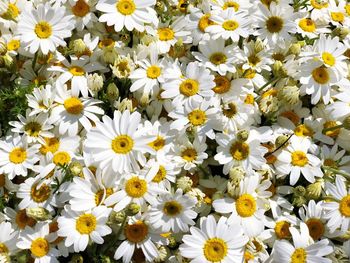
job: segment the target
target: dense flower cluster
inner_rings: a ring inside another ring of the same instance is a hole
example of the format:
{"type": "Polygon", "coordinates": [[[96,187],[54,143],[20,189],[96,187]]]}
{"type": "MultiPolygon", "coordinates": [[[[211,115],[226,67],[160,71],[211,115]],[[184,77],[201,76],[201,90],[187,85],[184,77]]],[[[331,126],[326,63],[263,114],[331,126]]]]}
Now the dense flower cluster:
{"type": "Polygon", "coordinates": [[[23,114],[8,124],[12,127],[0,138],[0,262],[141,262],[314,263],[349,262],[350,243],[350,3],[346,0],[26,0],[0,0],[0,68],[18,86],[31,88],[23,114]]]}

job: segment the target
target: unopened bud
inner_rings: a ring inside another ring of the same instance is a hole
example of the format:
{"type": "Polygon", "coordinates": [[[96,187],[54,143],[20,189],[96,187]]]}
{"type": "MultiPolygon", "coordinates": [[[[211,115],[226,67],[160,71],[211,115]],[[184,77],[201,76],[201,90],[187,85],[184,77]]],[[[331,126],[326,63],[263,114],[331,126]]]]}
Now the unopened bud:
{"type": "Polygon", "coordinates": [[[299,43],[295,43],[291,45],[289,49],[289,53],[297,56],[300,54],[301,50],[301,44],[299,43]]]}
{"type": "Polygon", "coordinates": [[[73,41],[73,45],[72,45],[73,47],[72,48],[74,53],[79,54],[77,55],[81,54],[86,51],[87,47],[83,40],[81,39],[77,39],[73,41]]]}
{"type": "Polygon", "coordinates": [[[254,52],[257,53],[261,52],[264,48],[264,44],[261,39],[258,38],[255,42],[254,45],[254,52]]]}
{"type": "Polygon", "coordinates": [[[127,207],[125,212],[127,216],[133,216],[139,213],[140,209],[141,209],[140,205],[139,205],[135,203],[130,203],[127,207]]]}
{"type": "Polygon", "coordinates": [[[119,96],[119,91],[115,83],[113,82],[111,83],[107,86],[107,95],[109,100],[112,101],[116,100],[119,96]]]}
{"type": "Polygon", "coordinates": [[[319,179],[315,181],[317,182],[308,185],[306,189],[307,191],[306,193],[308,198],[311,199],[317,199],[321,196],[322,192],[322,189],[324,185],[324,181],[323,179],[319,179]]]}
{"type": "Polygon", "coordinates": [[[284,147],[288,145],[287,143],[286,143],[289,137],[290,136],[285,135],[281,135],[277,137],[275,141],[275,147],[278,148],[282,146],[283,145],[284,147]]]}
{"type": "Polygon", "coordinates": [[[102,89],[103,87],[103,77],[97,73],[93,73],[95,74],[88,74],[87,79],[88,87],[92,92],[96,93],[102,89]]]}
{"type": "Polygon", "coordinates": [[[51,219],[52,217],[49,211],[46,209],[42,207],[38,207],[36,208],[27,208],[26,211],[26,215],[31,218],[35,219],[37,221],[43,221],[51,219]]]}
{"type": "Polygon", "coordinates": [[[244,169],[238,166],[231,168],[229,172],[229,176],[231,181],[233,182],[231,183],[237,184],[244,178],[245,174],[245,173],[244,169]]]}
{"type": "Polygon", "coordinates": [[[285,102],[291,105],[293,105],[299,102],[299,96],[300,92],[299,88],[295,85],[291,86],[285,86],[281,89],[280,89],[278,93],[278,97],[285,102]]]}
{"type": "Polygon", "coordinates": [[[185,192],[187,192],[192,189],[191,188],[193,183],[191,179],[190,178],[186,176],[183,176],[179,178],[176,183],[178,188],[182,189],[184,193],[185,192]]]}
{"type": "Polygon", "coordinates": [[[83,177],[82,171],[83,169],[83,167],[81,163],[77,161],[74,161],[70,163],[69,168],[72,174],[75,176],[83,177]]]}
{"type": "Polygon", "coordinates": [[[245,142],[248,139],[249,135],[249,131],[245,130],[240,130],[242,131],[238,131],[237,136],[237,140],[241,142],[245,142]]]}

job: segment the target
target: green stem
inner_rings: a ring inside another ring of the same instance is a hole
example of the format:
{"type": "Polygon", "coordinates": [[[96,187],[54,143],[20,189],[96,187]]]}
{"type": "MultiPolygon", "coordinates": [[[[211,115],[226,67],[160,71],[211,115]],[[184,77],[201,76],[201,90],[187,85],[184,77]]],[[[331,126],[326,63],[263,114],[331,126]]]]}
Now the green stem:
{"type": "Polygon", "coordinates": [[[277,76],[275,77],[266,83],[261,87],[257,90],[257,93],[261,93],[259,92],[261,91],[269,85],[276,81],[277,81],[282,78],[279,77],[277,76]]]}
{"type": "Polygon", "coordinates": [[[323,169],[327,170],[336,174],[342,175],[343,176],[347,178],[345,179],[350,179],[350,174],[348,174],[344,172],[338,170],[334,168],[327,166],[322,166],[323,169]]]}
{"type": "Polygon", "coordinates": [[[121,224],[121,225],[116,234],[115,241],[116,242],[112,242],[112,240],[107,247],[103,251],[103,253],[107,252],[109,249],[116,245],[116,244],[119,240],[119,236],[120,236],[125,226],[128,216],[126,215],[125,215],[121,224]]]}
{"type": "Polygon", "coordinates": [[[325,134],[326,132],[336,130],[344,127],[344,126],[342,123],[341,125],[337,125],[332,127],[326,128],[322,130],[322,133],[325,134]]]}

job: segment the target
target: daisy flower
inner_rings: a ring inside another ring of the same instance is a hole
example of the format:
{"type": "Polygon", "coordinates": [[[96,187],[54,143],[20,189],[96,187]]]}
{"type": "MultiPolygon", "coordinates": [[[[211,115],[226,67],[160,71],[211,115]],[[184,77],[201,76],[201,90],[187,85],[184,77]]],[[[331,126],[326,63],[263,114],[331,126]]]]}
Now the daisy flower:
{"type": "Polygon", "coordinates": [[[30,53],[34,54],[40,49],[44,55],[48,54],[49,52],[55,52],[58,46],[66,46],[64,39],[71,36],[71,31],[74,27],[74,23],[72,23],[72,16],[67,15],[65,7],[51,7],[49,3],[39,5],[35,8],[29,8],[23,11],[23,12],[20,16],[18,24],[18,32],[21,40],[28,49],[30,53]]]}
{"type": "Polygon", "coordinates": [[[213,10],[222,9],[222,10],[226,10],[231,8],[236,12],[244,11],[242,12],[248,12],[252,5],[251,3],[243,0],[218,0],[216,1],[211,1],[212,6],[213,10]]]}
{"type": "Polygon", "coordinates": [[[234,42],[238,42],[240,37],[247,38],[250,33],[250,21],[245,14],[241,12],[237,13],[235,11],[233,8],[229,8],[218,13],[216,13],[210,16],[210,20],[214,23],[206,28],[205,31],[212,35],[212,39],[222,38],[226,40],[230,38],[234,42]]]}
{"type": "Polygon", "coordinates": [[[16,136],[11,136],[0,142],[0,172],[7,174],[7,175],[11,181],[16,175],[28,176],[28,169],[32,169],[34,165],[39,159],[36,155],[40,146],[41,145],[36,144],[29,147],[25,138],[15,135],[16,136]]]}
{"type": "Polygon", "coordinates": [[[159,169],[159,165],[155,164],[147,171],[142,172],[142,171],[138,174],[128,174],[124,175],[120,184],[120,189],[106,198],[104,202],[108,206],[114,205],[114,209],[117,213],[122,210],[129,204],[133,202],[141,206],[145,204],[145,202],[151,203],[155,202],[155,198],[158,193],[164,193],[165,191],[156,187],[156,185],[150,183],[157,173],[159,169]]]}
{"type": "Polygon", "coordinates": [[[93,23],[98,21],[98,19],[94,13],[97,0],[69,0],[70,10],[70,12],[74,15],[75,21],[75,27],[78,31],[82,31],[85,27],[90,29],[93,25],[93,23]]]}
{"type": "Polygon", "coordinates": [[[31,109],[31,111],[29,115],[35,115],[39,113],[48,113],[55,103],[54,100],[55,96],[55,92],[51,85],[47,85],[44,87],[38,88],[34,88],[33,92],[31,94],[27,94],[26,96],[28,101],[28,105],[31,109]]]}
{"type": "Polygon", "coordinates": [[[327,225],[332,233],[339,228],[342,232],[346,232],[349,228],[350,224],[350,190],[346,185],[343,177],[336,175],[335,185],[328,182],[326,182],[325,187],[326,192],[330,194],[335,201],[325,202],[322,205],[326,212],[325,218],[328,219],[327,225]]]}
{"type": "Polygon", "coordinates": [[[62,237],[66,237],[65,241],[65,245],[68,247],[73,246],[75,252],[79,252],[85,250],[90,240],[98,244],[103,244],[104,242],[103,237],[111,233],[112,232],[111,228],[106,225],[111,209],[104,206],[99,206],[85,212],[81,212],[73,211],[70,206],[66,206],[62,214],[57,220],[59,228],[57,234],[62,237]]]}
{"type": "Polygon", "coordinates": [[[300,225],[300,232],[295,228],[291,226],[290,230],[293,240],[293,245],[289,242],[285,240],[279,240],[275,242],[273,249],[273,258],[278,262],[288,263],[286,262],[296,263],[300,262],[315,263],[323,262],[324,263],[331,263],[332,261],[324,257],[333,252],[333,247],[330,245],[328,240],[324,239],[315,243],[313,243],[311,238],[310,238],[307,226],[303,222],[300,225]]]}
{"type": "Polygon", "coordinates": [[[227,72],[235,73],[236,71],[234,64],[236,62],[235,53],[234,54],[235,49],[233,45],[225,46],[225,40],[221,38],[211,41],[203,41],[199,43],[198,48],[200,52],[192,52],[194,57],[199,61],[206,67],[214,71],[219,73],[221,75],[226,75],[227,72]]]}
{"type": "Polygon", "coordinates": [[[141,32],[145,31],[144,24],[149,23],[157,24],[158,20],[155,12],[152,8],[156,1],[152,0],[100,0],[96,6],[97,10],[103,13],[99,18],[99,22],[107,22],[107,26],[114,26],[114,31],[119,32],[125,27],[128,31],[132,31],[134,29],[141,32]]]}
{"type": "Polygon", "coordinates": [[[334,95],[334,98],[337,99],[336,101],[331,104],[326,106],[329,108],[331,117],[340,121],[343,121],[346,117],[350,115],[350,92],[349,90],[345,90],[342,92],[338,93],[334,95]]]}
{"type": "Polygon", "coordinates": [[[202,40],[207,39],[210,37],[208,33],[205,32],[205,30],[209,25],[213,25],[213,21],[211,21],[210,16],[211,18],[210,10],[211,12],[209,1],[204,1],[202,5],[201,9],[194,7],[189,10],[190,13],[188,22],[187,29],[191,31],[192,35],[191,35],[193,39],[192,40],[193,45],[198,45],[198,43],[202,40]]]}
{"type": "Polygon", "coordinates": [[[10,222],[2,222],[0,225],[0,254],[4,253],[8,255],[13,255],[18,250],[16,246],[17,242],[18,235],[18,231],[15,231],[12,226],[10,222]]]}
{"type": "Polygon", "coordinates": [[[200,66],[198,62],[192,62],[187,65],[185,72],[183,73],[178,63],[174,63],[172,66],[167,68],[164,74],[164,82],[162,86],[163,90],[160,97],[167,99],[173,99],[172,104],[175,106],[181,105],[195,101],[200,102],[205,98],[210,98],[213,94],[212,88],[215,86],[214,80],[214,76],[210,74],[209,70],[202,66],[200,66]]]}
{"type": "Polygon", "coordinates": [[[105,112],[101,108],[95,105],[102,103],[100,101],[95,99],[89,98],[80,98],[78,90],[67,90],[66,86],[57,85],[56,90],[56,94],[55,101],[57,102],[57,106],[52,109],[50,119],[49,121],[59,126],[59,131],[61,135],[68,131],[68,134],[71,136],[78,134],[80,123],[88,132],[92,126],[92,122],[94,123],[99,122],[99,118],[95,115],[101,115],[105,112]]]}
{"type": "Polygon", "coordinates": [[[26,228],[21,232],[20,239],[17,243],[18,248],[23,249],[29,249],[33,258],[35,263],[53,263],[60,262],[56,259],[59,255],[59,251],[50,244],[50,243],[56,239],[55,235],[49,234],[49,224],[41,222],[36,225],[34,229],[30,228],[26,228]]]}
{"type": "Polygon", "coordinates": [[[127,110],[122,113],[119,111],[115,111],[113,120],[107,116],[102,117],[103,122],[97,122],[95,127],[88,132],[84,147],[84,152],[94,152],[93,158],[95,162],[99,163],[102,169],[111,168],[116,172],[121,173],[139,169],[139,164],[144,165],[146,160],[144,154],[144,153],[153,151],[149,145],[147,145],[156,139],[152,136],[145,135],[146,131],[139,126],[141,119],[141,114],[137,112],[131,113],[127,110]]]}
{"type": "Polygon", "coordinates": [[[290,184],[295,185],[299,179],[301,173],[306,180],[312,183],[315,182],[315,177],[323,177],[323,174],[321,170],[321,162],[319,158],[312,154],[308,152],[312,146],[312,144],[310,140],[306,138],[299,139],[301,138],[294,136],[290,140],[289,145],[278,154],[276,163],[275,164],[276,170],[282,175],[290,175],[290,184]]]}
{"type": "Polygon", "coordinates": [[[189,228],[188,225],[192,226],[196,223],[192,220],[197,217],[197,213],[193,209],[197,201],[191,197],[187,195],[183,195],[182,189],[177,189],[175,193],[167,193],[159,196],[155,203],[151,204],[151,208],[148,212],[149,216],[149,221],[154,228],[159,229],[163,232],[167,232],[171,231],[175,233],[182,232],[188,232],[189,228]]]}
{"type": "Polygon", "coordinates": [[[241,165],[245,170],[259,169],[259,168],[266,163],[264,156],[268,151],[265,147],[261,146],[261,140],[259,132],[254,130],[250,130],[247,140],[243,141],[239,140],[236,135],[232,133],[228,134],[222,133],[217,134],[217,142],[219,146],[217,148],[217,153],[214,157],[220,164],[224,164],[223,173],[228,174],[229,170],[233,167],[241,165]]]}
{"type": "Polygon", "coordinates": [[[200,228],[194,227],[190,227],[190,235],[185,235],[182,240],[184,244],[181,244],[179,249],[182,256],[191,259],[191,262],[203,262],[208,263],[221,262],[225,263],[232,262],[243,262],[244,247],[247,243],[249,239],[245,236],[241,227],[237,224],[228,225],[225,217],[221,217],[218,222],[216,222],[214,216],[210,215],[206,218],[202,218],[200,221],[200,228]]]}

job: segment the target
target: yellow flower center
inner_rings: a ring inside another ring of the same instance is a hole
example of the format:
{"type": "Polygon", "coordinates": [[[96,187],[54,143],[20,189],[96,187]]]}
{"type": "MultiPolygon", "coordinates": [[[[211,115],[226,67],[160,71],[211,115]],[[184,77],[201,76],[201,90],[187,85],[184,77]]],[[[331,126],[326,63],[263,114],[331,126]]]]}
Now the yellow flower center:
{"type": "Polygon", "coordinates": [[[249,194],[242,194],[236,201],[236,205],[235,203],[237,213],[242,217],[249,217],[253,215],[255,213],[256,209],[256,202],[253,196],[249,194]]]}
{"type": "Polygon", "coordinates": [[[175,216],[181,213],[181,212],[183,208],[181,204],[176,201],[169,201],[164,204],[163,211],[166,215],[171,216],[175,216]]]}
{"type": "Polygon", "coordinates": [[[291,162],[293,166],[298,166],[302,167],[308,164],[308,159],[305,153],[301,151],[294,151],[291,155],[291,162]]]}
{"type": "Polygon", "coordinates": [[[207,27],[215,24],[214,22],[210,20],[210,14],[205,14],[199,19],[198,23],[198,27],[201,32],[205,32],[205,30],[207,27]]]}
{"type": "Polygon", "coordinates": [[[272,56],[272,57],[274,60],[283,62],[285,59],[285,55],[281,53],[274,53],[272,56]]]}
{"type": "Polygon", "coordinates": [[[300,248],[296,248],[291,257],[291,263],[306,263],[307,261],[307,254],[305,250],[306,249],[300,248]]]}
{"type": "Polygon", "coordinates": [[[31,194],[30,192],[31,198],[32,200],[37,203],[41,203],[45,201],[50,197],[51,193],[51,189],[49,185],[43,184],[38,188],[37,187],[38,184],[36,183],[32,185],[31,190],[31,194]]]}
{"type": "Polygon", "coordinates": [[[322,67],[318,67],[312,71],[312,76],[315,81],[320,84],[325,84],[329,82],[330,78],[329,74],[326,68],[322,67]]]}
{"type": "Polygon", "coordinates": [[[36,223],[36,221],[32,218],[27,216],[26,211],[25,209],[21,210],[20,210],[17,212],[15,220],[17,225],[20,229],[24,229],[26,226],[33,227],[36,223]]]}
{"type": "Polygon", "coordinates": [[[227,117],[227,118],[231,118],[235,116],[236,115],[238,111],[236,106],[232,101],[231,103],[223,105],[222,110],[223,115],[227,117]]]}
{"type": "Polygon", "coordinates": [[[20,12],[18,8],[15,4],[9,3],[7,9],[5,13],[4,11],[4,13],[0,15],[1,17],[7,20],[9,20],[17,18],[20,12]]]}
{"type": "Polygon", "coordinates": [[[38,137],[39,134],[41,130],[41,124],[36,122],[30,122],[28,123],[24,126],[24,128],[25,132],[30,136],[34,137],[38,137]]]}
{"type": "Polygon", "coordinates": [[[247,69],[244,73],[244,78],[249,79],[253,79],[255,77],[256,73],[256,71],[252,69],[247,69]]]}
{"type": "Polygon", "coordinates": [[[154,182],[158,183],[162,181],[166,178],[167,173],[165,168],[163,168],[165,167],[161,165],[160,164],[159,169],[157,173],[153,179],[152,178],[152,182],[154,182]]]}
{"type": "Polygon", "coordinates": [[[301,124],[297,126],[294,131],[295,135],[301,137],[313,137],[314,133],[314,131],[308,126],[304,124],[301,124]]]}
{"type": "MultiPolygon", "coordinates": [[[[95,195],[95,203],[98,207],[99,204],[101,204],[103,198],[104,192],[104,191],[105,190],[101,189],[97,191],[95,195]]],[[[111,188],[106,188],[106,192],[105,197],[106,198],[112,194],[113,194],[113,189],[111,188]]]]}
{"type": "Polygon", "coordinates": [[[97,221],[95,216],[91,214],[84,214],[80,216],[79,217],[76,221],[76,229],[79,233],[83,235],[85,234],[89,234],[93,232],[96,229],[97,221]]]}
{"type": "Polygon", "coordinates": [[[326,167],[327,166],[338,169],[338,165],[337,162],[332,159],[325,159],[323,163],[326,167]]]}
{"type": "Polygon", "coordinates": [[[0,254],[7,254],[9,251],[7,247],[4,243],[0,243],[0,254]]]}
{"type": "Polygon", "coordinates": [[[240,161],[245,160],[248,156],[250,151],[249,146],[249,145],[244,142],[241,142],[237,141],[233,143],[230,148],[230,152],[234,160],[240,161]]]}
{"type": "Polygon", "coordinates": [[[227,61],[227,57],[224,53],[220,52],[216,52],[212,54],[211,55],[209,59],[212,64],[217,65],[223,64],[227,61]]]}
{"type": "Polygon", "coordinates": [[[147,191],[147,182],[143,179],[141,179],[137,177],[132,177],[126,181],[125,188],[125,190],[128,195],[129,196],[135,198],[139,198],[143,196],[147,191]]]}
{"type": "Polygon", "coordinates": [[[250,66],[256,66],[260,61],[261,63],[261,61],[260,57],[255,54],[253,54],[248,57],[248,61],[250,66]]]}
{"type": "Polygon", "coordinates": [[[22,163],[26,160],[27,156],[27,153],[25,149],[19,148],[14,148],[9,154],[9,158],[10,162],[15,163],[13,164],[18,164],[22,163]]]}
{"type": "Polygon", "coordinates": [[[278,239],[287,239],[291,237],[291,234],[289,230],[290,224],[288,221],[277,221],[275,227],[274,226],[275,233],[278,239]]]}
{"type": "MultiPolygon", "coordinates": [[[[294,125],[298,125],[298,124],[300,121],[300,117],[293,111],[285,111],[280,114],[280,116],[282,116],[288,119],[292,122],[293,122],[294,125]]],[[[297,130],[299,126],[297,126],[296,130],[297,130]]],[[[304,125],[299,125],[302,126],[304,125]]],[[[302,135],[297,135],[300,136],[302,135]]],[[[303,133],[302,134],[303,136],[303,133]]]]}
{"type": "Polygon", "coordinates": [[[162,149],[165,145],[165,141],[161,136],[157,136],[156,140],[155,140],[152,142],[148,144],[148,145],[156,151],[158,151],[162,149]]]}
{"type": "Polygon", "coordinates": [[[141,242],[147,237],[148,233],[148,227],[145,223],[141,221],[138,221],[133,224],[127,225],[126,225],[124,230],[124,234],[127,240],[134,243],[139,243],[141,242]]]}
{"type": "Polygon", "coordinates": [[[90,9],[90,6],[84,1],[86,0],[78,0],[74,6],[72,8],[72,13],[76,16],[80,17],[84,17],[85,15],[89,13],[90,9]]]}
{"type": "Polygon", "coordinates": [[[7,44],[7,48],[9,51],[13,51],[18,50],[18,49],[20,46],[20,41],[16,39],[14,39],[10,40],[7,44]]]}
{"type": "Polygon", "coordinates": [[[44,139],[46,144],[42,145],[39,150],[41,154],[45,155],[49,152],[54,153],[59,149],[60,144],[59,139],[54,137],[50,138],[45,137],[44,139]]]}
{"type": "Polygon", "coordinates": [[[98,45],[99,47],[99,48],[103,49],[104,48],[113,48],[115,45],[115,41],[113,39],[107,38],[102,40],[101,40],[98,45]]]}
{"type": "Polygon", "coordinates": [[[74,76],[83,76],[85,74],[85,70],[81,67],[77,66],[73,66],[69,68],[69,72],[74,76]]]}
{"type": "Polygon", "coordinates": [[[126,16],[127,15],[129,15],[133,14],[136,8],[134,1],[130,0],[120,0],[116,5],[118,12],[126,16]]]}
{"type": "Polygon", "coordinates": [[[84,107],[80,99],[79,99],[75,97],[73,97],[66,99],[64,102],[64,107],[68,113],[75,115],[77,115],[81,113],[84,107]]]}
{"type": "Polygon", "coordinates": [[[42,39],[46,39],[50,37],[52,34],[52,28],[50,24],[48,22],[44,21],[39,21],[35,26],[34,31],[38,38],[42,39]]]}
{"type": "Polygon", "coordinates": [[[303,31],[308,32],[314,32],[316,29],[316,25],[312,19],[308,18],[304,18],[299,21],[299,26],[303,31]]]}
{"type": "Polygon", "coordinates": [[[116,139],[112,140],[111,146],[114,152],[118,154],[126,154],[133,150],[134,143],[133,139],[130,136],[126,135],[120,135],[116,137],[114,138],[116,139]]]}
{"type": "Polygon", "coordinates": [[[315,218],[311,218],[306,221],[306,224],[308,227],[310,235],[314,240],[318,240],[319,239],[323,236],[325,229],[324,225],[319,219],[315,218]]]}
{"type": "MultiPolygon", "coordinates": [[[[340,131],[340,128],[338,128],[336,129],[324,132],[322,133],[325,134],[327,136],[334,138],[335,138],[339,135],[340,131]]],[[[331,128],[339,125],[337,123],[336,121],[327,121],[323,124],[323,128],[326,129],[331,128]]]]}
{"type": "Polygon", "coordinates": [[[244,254],[244,263],[248,263],[249,261],[254,259],[255,258],[253,254],[251,252],[247,251],[245,251],[244,254]]]}
{"type": "Polygon", "coordinates": [[[238,11],[240,6],[239,3],[232,1],[229,1],[225,2],[222,8],[224,10],[226,10],[228,8],[234,8],[236,12],[238,11]]]}
{"type": "Polygon", "coordinates": [[[229,79],[225,76],[216,75],[214,81],[216,85],[213,89],[214,92],[218,94],[223,94],[229,91],[231,86],[231,83],[229,79]]]}
{"type": "Polygon", "coordinates": [[[326,52],[323,52],[322,57],[323,60],[325,64],[326,64],[330,66],[336,65],[335,64],[336,60],[334,56],[330,53],[326,52]]]}
{"type": "Polygon", "coordinates": [[[70,155],[66,152],[64,151],[60,151],[62,152],[58,152],[54,155],[53,159],[53,163],[57,165],[64,165],[69,163],[71,159],[70,155]]]}
{"type": "Polygon", "coordinates": [[[347,15],[350,16],[350,4],[346,4],[344,7],[345,10],[347,15]]]}
{"type": "Polygon", "coordinates": [[[198,126],[203,125],[206,121],[207,120],[206,113],[204,111],[197,109],[195,110],[194,110],[188,114],[188,119],[190,123],[194,126],[198,126]]]}
{"type": "Polygon", "coordinates": [[[333,21],[342,23],[343,21],[344,23],[345,18],[344,14],[340,12],[331,12],[331,17],[333,21]]]}
{"type": "Polygon", "coordinates": [[[159,77],[161,73],[161,68],[155,65],[151,65],[153,66],[148,67],[146,71],[146,74],[148,78],[155,79],[159,77]]]}
{"type": "Polygon", "coordinates": [[[181,157],[188,162],[192,162],[192,161],[196,160],[197,156],[197,153],[195,149],[191,148],[188,148],[184,150],[181,153],[181,157]]]}
{"type": "Polygon", "coordinates": [[[253,105],[255,101],[254,96],[251,94],[247,94],[247,95],[245,99],[244,103],[247,104],[253,105]]]}
{"type": "Polygon", "coordinates": [[[168,41],[174,39],[174,35],[175,35],[174,31],[170,28],[159,28],[158,31],[159,40],[164,41],[168,41]]]}
{"type": "Polygon", "coordinates": [[[223,260],[226,256],[228,251],[228,248],[226,243],[223,239],[219,238],[211,238],[206,241],[203,248],[203,252],[206,259],[211,262],[219,262],[223,260]]]}
{"type": "Polygon", "coordinates": [[[34,256],[39,258],[44,256],[48,253],[50,249],[49,242],[44,238],[38,238],[34,240],[33,240],[31,244],[30,250],[31,252],[34,256]]]}
{"type": "Polygon", "coordinates": [[[222,26],[225,30],[229,31],[233,31],[237,29],[239,27],[239,23],[237,21],[233,20],[227,20],[223,22],[222,26]]]}
{"type": "Polygon", "coordinates": [[[342,215],[346,217],[350,217],[350,195],[346,195],[348,196],[343,197],[339,204],[339,210],[342,215]]]}
{"type": "Polygon", "coordinates": [[[328,1],[326,0],[311,0],[311,3],[312,7],[316,8],[314,9],[318,9],[327,8],[328,6],[328,1]]]}
{"type": "Polygon", "coordinates": [[[266,26],[267,30],[271,33],[278,33],[283,29],[284,23],[283,19],[277,16],[272,16],[268,18],[266,22],[266,26]]]}
{"type": "Polygon", "coordinates": [[[199,89],[199,84],[197,80],[191,79],[186,79],[181,83],[179,87],[180,93],[188,97],[192,96],[196,94],[198,94],[197,93],[199,89]]]}

